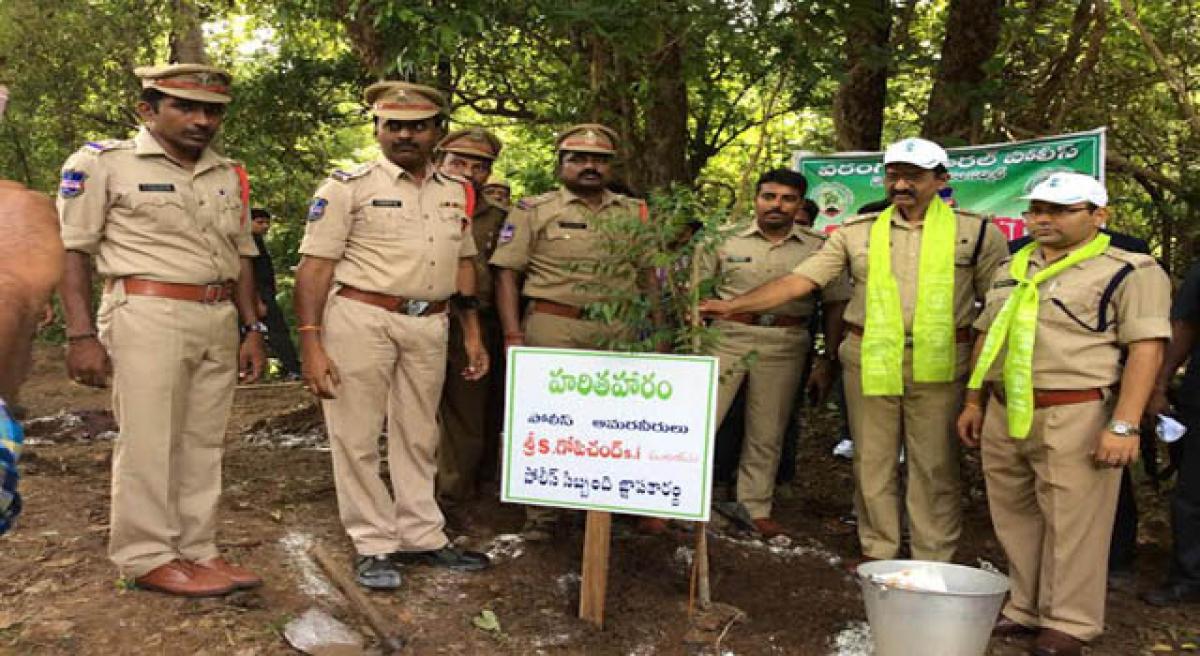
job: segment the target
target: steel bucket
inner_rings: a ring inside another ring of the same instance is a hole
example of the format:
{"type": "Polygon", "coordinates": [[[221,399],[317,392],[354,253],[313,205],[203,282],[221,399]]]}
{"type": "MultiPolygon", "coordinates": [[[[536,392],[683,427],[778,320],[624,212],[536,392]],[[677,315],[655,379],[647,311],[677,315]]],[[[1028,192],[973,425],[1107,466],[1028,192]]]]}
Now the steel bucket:
{"type": "Polygon", "coordinates": [[[862,563],[857,569],[868,618],[875,646],[875,656],[982,656],[986,651],[990,635],[1009,587],[1008,577],[981,569],[937,562],[904,560],[885,560],[862,563]],[[886,585],[879,577],[914,568],[933,568],[945,580],[947,592],[902,589],[886,585]]]}

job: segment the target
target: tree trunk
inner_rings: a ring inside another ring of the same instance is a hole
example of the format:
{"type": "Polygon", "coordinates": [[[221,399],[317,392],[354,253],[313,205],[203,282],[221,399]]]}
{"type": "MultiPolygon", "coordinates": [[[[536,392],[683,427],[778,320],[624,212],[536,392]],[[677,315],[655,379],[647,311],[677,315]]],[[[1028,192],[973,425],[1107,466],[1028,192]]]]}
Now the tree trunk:
{"type": "Polygon", "coordinates": [[[1000,16],[1003,0],[951,0],[948,14],[946,35],[943,42],[941,62],[936,73],[923,131],[924,137],[941,142],[971,143],[979,133],[982,123],[982,85],[987,79],[986,64],[993,55],[999,43],[1002,21],[1000,16]]]}
{"type": "Polygon", "coordinates": [[[666,187],[673,183],[690,183],[686,157],[688,138],[688,95],[682,71],[684,64],[686,46],[682,36],[668,33],[665,42],[649,72],[648,80],[650,85],[649,104],[646,111],[646,125],[641,152],[642,160],[637,177],[643,190],[666,187]]]}
{"type": "Polygon", "coordinates": [[[847,71],[834,101],[833,116],[836,134],[836,145],[839,150],[877,150],[881,148],[883,117],[887,91],[888,50],[891,19],[888,0],[852,0],[843,15],[846,44],[847,71]]]}
{"type": "Polygon", "coordinates": [[[209,60],[206,54],[201,18],[195,5],[189,0],[174,0],[175,15],[170,38],[170,62],[177,63],[209,64],[209,60]]]}

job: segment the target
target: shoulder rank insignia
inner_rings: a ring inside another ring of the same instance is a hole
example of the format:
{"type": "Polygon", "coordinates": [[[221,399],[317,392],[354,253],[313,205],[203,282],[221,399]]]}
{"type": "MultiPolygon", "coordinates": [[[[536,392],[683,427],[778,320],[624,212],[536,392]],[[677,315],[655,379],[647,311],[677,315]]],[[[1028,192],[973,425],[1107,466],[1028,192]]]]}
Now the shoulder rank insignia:
{"type": "Polygon", "coordinates": [[[85,187],[86,173],[79,170],[68,169],[63,171],[59,189],[59,194],[61,198],[68,199],[74,198],[83,194],[85,187]]]}
{"type": "Polygon", "coordinates": [[[339,169],[335,170],[330,174],[330,178],[340,182],[347,182],[362,176],[371,170],[373,163],[369,162],[359,166],[350,171],[339,169]]]}
{"type": "Polygon", "coordinates": [[[324,215],[328,204],[328,200],[324,198],[319,197],[312,199],[307,215],[307,222],[314,222],[320,220],[324,215]]]}
{"type": "Polygon", "coordinates": [[[517,201],[516,207],[523,210],[531,210],[549,201],[555,194],[554,192],[549,192],[549,193],[523,198],[517,201]]]}
{"type": "Polygon", "coordinates": [[[120,140],[106,140],[102,141],[91,141],[85,142],[83,149],[89,152],[100,153],[115,149],[123,146],[128,142],[120,140]]]}

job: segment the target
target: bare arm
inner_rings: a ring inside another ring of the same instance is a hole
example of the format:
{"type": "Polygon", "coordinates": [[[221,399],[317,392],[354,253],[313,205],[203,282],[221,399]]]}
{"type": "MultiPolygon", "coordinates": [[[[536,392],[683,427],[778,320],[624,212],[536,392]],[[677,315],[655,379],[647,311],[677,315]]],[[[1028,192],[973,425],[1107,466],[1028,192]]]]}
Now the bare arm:
{"type": "Polygon", "coordinates": [[[302,355],[303,374],[309,390],[321,398],[335,398],[335,387],[340,383],[335,365],[327,356],[322,345],[320,328],[327,296],[332,284],[336,260],[304,255],[296,271],[295,298],[295,308],[300,328],[299,332],[302,355]]]}
{"type": "MultiPolygon", "coordinates": [[[[257,306],[261,304],[255,284],[251,257],[240,257],[240,272],[235,291],[234,299],[242,325],[249,326],[258,322],[257,306]]],[[[253,382],[261,376],[266,366],[266,359],[264,335],[256,331],[250,331],[245,334],[239,349],[239,377],[242,382],[248,383],[253,382]]]]}
{"type": "Polygon", "coordinates": [[[701,303],[701,311],[707,314],[719,316],[745,312],[762,312],[792,300],[802,298],[819,288],[813,280],[798,274],[789,274],[757,287],[744,295],[727,300],[709,299],[701,303]]]}
{"type": "Polygon", "coordinates": [[[520,345],[524,343],[520,325],[518,273],[514,269],[496,268],[495,291],[497,308],[504,335],[505,345],[520,345]]]}
{"type": "MultiPolygon", "coordinates": [[[[1152,393],[1162,363],[1165,346],[1162,339],[1149,339],[1132,342],[1128,345],[1128,353],[1121,379],[1117,400],[1112,415],[1112,419],[1138,425],[1143,412],[1152,393]]],[[[1100,433],[1094,457],[1097,464],[1103,466],[1121,467],[1137,459],[1140,446],[1140,439],[1116,436],[1105,427],[1100,433]]]]}
{"type": "MultiPolygon", "coordinates": [[[[486,375],[489,365],[487,351],[483,344],[477,310],[473,308],[455,308],[463,327],[464,348],[468,358],[468,366],[461,374],[468,380],[477,380],[486,375]]],[[[457,292],[463,296],[472,296],[476,295],[477,281],[473,257],[460,257],[458,263],[456,278],[457,292]]]]}

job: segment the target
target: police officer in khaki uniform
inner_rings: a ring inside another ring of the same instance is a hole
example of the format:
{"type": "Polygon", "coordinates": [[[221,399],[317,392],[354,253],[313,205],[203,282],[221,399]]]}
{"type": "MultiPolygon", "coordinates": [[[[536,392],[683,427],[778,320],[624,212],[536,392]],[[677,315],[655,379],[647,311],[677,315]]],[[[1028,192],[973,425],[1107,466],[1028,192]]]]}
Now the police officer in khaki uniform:
{"type": "Polygon", "coordinates": [[[507,210],[510,209],[511,193],[511,187],[507,181],[497,176],[493,175],[483,187],[482,193],[491,203],[507,210]]]}
{"type": "MultiPolygon", "coordinates": [[[[817,303],[811,296],[800,300],[791,300],[760,313],[732,313],[712,323],[721,335],[714,353],[720,359],[721,379],[718,394],[718,424],[723,420],[743,382],[747,385],[745,430],[737,476],[737,501],[744,507],[758,532],[769,539],[785,531],[770,517],[777,470],[786,428],[812,340],[808,328],[817,303]],[[746,362],[751,353],[755,357],[747,367],[746,362]]],[[[717,277],[715,292],[720,299],[732,299],[787,273],[816,252],[825,241],[824,236],[795,222],[802,211],[807,182],[800,173],[778,168],[761,175],[756,185],[754,225],[739,231],[712,251],[701,254],[700,269],[705,278],[717,277]]],[[[844,277],[822,291],[828,339],[834,348],[841,340],[841,315],[850,294],[844,277]]],[[[822,357],[813,373],[813,381],[827,389],[833,379],[832,362],[822,357]]]]}
{"type": "Polygon", "coordinates": [[[114,413],[121,432],[114,445],[109,554],[122,573],[142,587],[185,596],[216,595],[262,583],[256,574],[221,559],[214,539],[224,437],[240,363],[248,381],[258,377],[264,360],[263,327],[257,320],[251,258],[256,254],[236,164],[209,148],[229,100],[229,74],[207,66],[184,64],[135,69],[144,90],[136,108],[143,125],[133,140],[89,143],[69,158],[63,168],[57,203],[68,257],[62,293],[68,343],[67,365],[73,381],[103,387],[112,373],[114,413]],[[91,302],[93,261],[104,282],[104,294],[93,325],[91,302]],[[246,337],[239,350],[239,315],[246,337]]]}
{"type": "Polygon", "coordinates": [[[469,181],[435,172],[430,156],[442,135],[447,109],[443,94],[429,87],[401,82],[379,82],[366,89],[365,98],[375,118],[375,134],[383,156],[348,172],[337,171],[318,188],[310,206],[296,282],[296,298],[305,382],[321,398],[330,440],[340,516],[358,554],[354,567],[360,585],[387,590],[401,585],[398,564],[424,563],[464,570],[482,569],[488,565],[486,555],[454,549],[448,542],[434,492],[438,435],[436,412],[446,371],[448,305],[461,314],[467,367],[456,374],[477,380],[487,374],[488,362],[475,311],[475,245],[470,235],[475,193],[469,181]],[[379,477],[378,433],[386,416],[388,463],[393,495],[379,477]]]}
{"type": "Polygon", "coordinates": [[[913,374],[913,323],[917,311],[919,271],[927,217],[939,189],[948,182],[947,155],[941,147],[927,140],[911,138],[890,145],[884,155],[884,185],[892,205],[887,256],[898,297],[897,321],[903,323],[902,394],[872,395],[864,394],[862,360],[864,326],[868,323],[868,262],[875,246],[869,244],[879,213],[852,218],[834,233],[819,252],[803,262],[790,274],[731,301],[708,301],[701,309],[718,315],[762,311],[831,283],[848,270],[854,290],[844,316],[849,335],[839,349],[854,445],[855,508],[864,559],[895,559],[902,543],[897,470],[901,445],[906,449],[908,478],[906,506],[911,528],[911,555],[915,559],[949,561],[954,553],[961,527],[960,482],[954,424],[961,402],[970,349],[970,332],[977,300],[982,300],[998,263],[1006,256],[1005,238],[985,217],[954,209],[953,243],[946,243],[947,254],[930,257],[953,257],[952,289],[937,305],[945,308],[956,348],[949,382],[915,382],[913,374]]]}
{"type": "MultiPolygon", "coordinates": [[[[438,501],[454,528],[466,530],[469,523],[460,504],[474,497],[482,463],[488,451],[496,449],[499,439],[503,389],[499,366],[502,361],[502,332],[495,308],[492,276],[488,262],[495,248],[497,235],[509,211],[479,194],[472,220],[471,231],[477,252],[474,260],[480,329],[493,369],[490,375],[478,380],[470,380],[456,374],[469,365],[467,354],[462,347],[463,327],[457,316],[451,317],[449,347],[448,371],[439,411],[442,432],[438,450],[437,485],[438,501]]],[[[440,172],[468,179],[477,192],[486,183],[494,161],[499,155],[502,145],[496,136],[484,130],[474,129],[451,132],[438,145],[436,155],[440,172]]]]}
{"type": "Polygon", "coordinates": [[[1075,173],[1056,173],[1032,189],[1024,219],[1035,241],[998,268],[976,327],[990,334],[977,338],[975,353],[980,360],[976,378],[993,382],[970,392],[958,424],[959,435],[968,446],[982,445],[983,465],[993,526],[1008,558],[1011,595],[994,633],[1010,635],[1039,632],[1032,653],[1045,656],[1081,654],[1083,644],[1103,632],[1108,552],[1122,468],[1138,456],[1138,423],[1154,385],[1165,342],[1169,335],[1170,283],[1153,258],[1108,245],[1108,236],[1098,233],[1107,216],[1107,192],[1093,177],[1075,173]],[[1036,317],[1024,336],[1015,323],[1008,330],[999,311],[1014,294],[1013,304],[1027,296],[1036,317]],[[1031,347],[1023,395],[1013,384],[1020,382],[1019,353],[1031,347]],[[984,341],[996,341],[997,351],[990,368],[984,341]],[[1023,346],[1011,354],[1001,346],[1015,341],[1023,346]],[[1022,258],[1027,258],[1027,271],[1020,272],[1022,258]]]}
{"type": "MultiPolygon", "coordinates": [[[[519,201],[501,230],[491,264],[496,267],[496,298],[506,346],[519,345],[583,349],[602,349],[605,339],[621,335],[623,328],[588,318],[586,308],[589,304],[606,301],[605,290],[630,293],[639,289],[638,266],[607,267],[597,272],[597,266],[608,254],[599,226],[612,217],[637,213],[645,218],[647,210],[643,202],[608,190],[618,141],[615,131],[597,124],[582,124],[567,129],[557,138],[557,175],[562,187],[542,195],[519,201]],[[520,315],[519,303],[522,292],[530,300],[523,321],[520,315]],[[518,276],[525,273],[524,288],[518,289],[518,276]]],[[[548,540],[558,513],[553,510],[529,505],[523,533],[528,540],[548,540]]],[[[661,520],[645,518],[638,523],[645,530],[660,531],[661,520]]]]}

